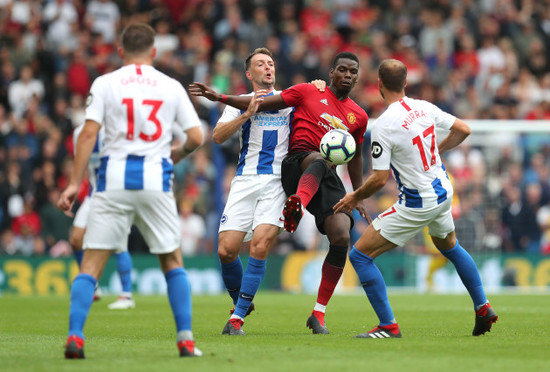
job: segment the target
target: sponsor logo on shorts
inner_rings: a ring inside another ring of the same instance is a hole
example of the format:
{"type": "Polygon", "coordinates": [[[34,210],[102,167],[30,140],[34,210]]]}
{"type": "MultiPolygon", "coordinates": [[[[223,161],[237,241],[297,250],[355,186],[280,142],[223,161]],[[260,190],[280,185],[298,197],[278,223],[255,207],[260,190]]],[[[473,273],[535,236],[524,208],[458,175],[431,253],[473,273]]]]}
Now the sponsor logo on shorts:
{"type": "Polygon", "coordinates": [[[226,214],[223,214],[220,221],[222,223],[220,224],[225,224],[227,222],[228,218],[226,214]]]}
{"type": "Polygon", "coordinates": [[[381,156],[382,152],[382,148],[380,144],[376,141],[375,140],[372,144],[371,149],[371,154],[373,158],[377,158],[381,156]]]}

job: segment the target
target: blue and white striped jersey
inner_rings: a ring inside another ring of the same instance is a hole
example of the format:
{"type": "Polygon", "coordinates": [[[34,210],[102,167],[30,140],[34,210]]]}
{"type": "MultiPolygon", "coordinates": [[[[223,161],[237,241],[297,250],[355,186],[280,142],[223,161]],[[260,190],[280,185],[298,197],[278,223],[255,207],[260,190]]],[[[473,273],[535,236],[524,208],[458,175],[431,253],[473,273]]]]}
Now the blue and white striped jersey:
{"type": "MultiPolygon", "coordinates": [[[[237,169],[237,176],[242,175],[274,174],[281,175],[281,166],[282,160],[288,151],[290,128],[294,108],[286,108],[284,109],[275,111],[259,112],[244,124],[239,131],[240,145],[240,151],[237,169]]],[[[244,112],[227,105],[224,111],[217,123],[224,123],[233,120],[239,116],[244,112]]],[[[280,94],[280,91],[274,91],[269,94],[280,94]]],[[[250,93],[246,96],[251,96],[255,93],[250,93]]]]}
{"type": "Polygon", "coordinates": [[[148,65],[137,65],[131,64],[99,77],[93,82],[87,102],[86,120],[92,120],[105,127],[105,137],[104,146],[100,149],[101,159],[97,176],[97,191],[114,190],[142,190],[171,191],[173,175],[173,165],[170,157],[173,128],[176,124],[184,131],[201,124],[198,116],[186,92],[180,83],[148,65]]]}
{"type": "Polygon", "coordinates": [[[448,198],[452,198],[453,189],[438,152],[436,133],[436,129],[449,130],[457,118],[445,112],[434,105],[426,101],[403,97],[402,99],[391,104],[387,109],[376,121],[372,128],[371,140],[372,166],[373,170],[392,170],[400,191],[399,203],[406,207],[415,208],[428,208],[440,204],[448,198]]]}

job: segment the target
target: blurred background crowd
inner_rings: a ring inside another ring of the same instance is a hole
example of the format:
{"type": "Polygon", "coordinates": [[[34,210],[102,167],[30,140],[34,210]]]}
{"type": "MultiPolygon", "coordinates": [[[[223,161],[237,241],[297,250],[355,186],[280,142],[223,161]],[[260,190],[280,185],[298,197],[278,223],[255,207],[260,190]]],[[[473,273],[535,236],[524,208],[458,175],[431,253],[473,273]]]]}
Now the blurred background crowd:
{"type": "MultiPolygon", "coordinates": [[[[69,256],[68,236],[72,220],[55,207],[59,194],[67,184],[73,162],[73,129],[84,122],[85,98],[95,77],[118,68],[122,62],[117,53],[117,35],[128,22],[140,21],[151,24],[157,32],[155,66],[187,86],[194,81],[206,82],[221,93],[243,94],[251,89],[244,77],[244,60],[253,49],[266,46],[273,52],[277,66],[277,85],[279,89],[318,78],[327,79],[332,59],[338,51],[349,50],[357,54],[361,63],[360,79],[351,97],[374,119],[385,109],[377,87],[377,66],[381,60],[392,57],[403,61],[409,68],[407,96],[429,100],[446,111],[465,119],[517,120],[518,127],[527,120],[550,120],[550,0],[329,0],[185,0],[0,0],[0,254],[69,256]]],[[[467,143],[447,155],[444,160],[456,186],[456,226],[462,245],[475,252],[519,252],[550,254],[550,132],[510,134],[502,143],[493,134],[467,143]]],[[[197,153],[175,166],[176,192],[182,223],[183,251],[185,255],[216,254],[218,222],[235,168],[239,143],[236,137],[220,146],[208,141],[197,153]]],[[[296,234],[281,234],[276,252],[322,248],[323,241],[307,216],[296,234]]],[[[224,105],[194,100],[209,137],[224,105]]],[[[398,197],[395,185],[390,183],[367,204],[373,217],[389,206],[398,197]]],[[[147,250],[137,232],[130,235],[130,252],[147,250]]],[[[403,249],[422,253],[426,248],[421,236],[403,249]]],[[[365,176],[370,170],[368,133],[364,148],[365,176]]],[[[85,181],[78,199],[82,201],[90,187],[85,181]]],[[[365,225],[358,218],[353,234],[358,234],[365,225]]]]}

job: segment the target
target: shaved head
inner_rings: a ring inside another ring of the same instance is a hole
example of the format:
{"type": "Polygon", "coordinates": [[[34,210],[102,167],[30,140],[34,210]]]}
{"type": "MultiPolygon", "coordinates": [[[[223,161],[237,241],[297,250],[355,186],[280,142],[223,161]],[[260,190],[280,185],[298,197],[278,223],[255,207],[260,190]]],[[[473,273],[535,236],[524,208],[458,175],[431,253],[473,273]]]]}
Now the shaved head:
{"type": "Polygon", "coordinates": [[[393,59],[387,59],[382,61],[379,67],[378,71],[379,77],[382,83],[387,90],[395,92],[402,92],[406,84],[407,68],[405,64],[397,60],[393,59]]]}

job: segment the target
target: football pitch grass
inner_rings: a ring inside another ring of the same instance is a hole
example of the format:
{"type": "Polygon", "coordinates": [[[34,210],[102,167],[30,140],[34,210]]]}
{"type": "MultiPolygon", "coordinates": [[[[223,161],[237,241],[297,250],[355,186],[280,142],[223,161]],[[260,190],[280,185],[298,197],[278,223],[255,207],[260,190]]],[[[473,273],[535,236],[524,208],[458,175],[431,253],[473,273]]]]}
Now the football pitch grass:
{"type": "Polygon", "coordinates": [[[64,360],[63,347],[67,332],[69,297],[0,297],[0,371],[78,371],[126,372],[135,371],[167,372],[172,371],[253,371],[257,372],[278,371],[407,371],[550,371],[550,295],[490,295],[490,300],[500,319],[485,336],[473,337],[474,313],[468,295],[404,294],[390,294],[390,300],[403,334],[403,339],[355,339],[354,335],[370,330],[378,322],[364,295],[335,295],[329,305],[326,319],[331,335],[313,335],[305,326],[316,296],[261,291],[255,298],[256,310],[247,319],[244,328],[246,336],[222,336],[221,332],[229,316],[230,301],[228,296],[196,296],[193,300],[193,329],[198,346],[204,353],[203,358],[178,358],[173,320],[166,296],[136,296],[136,309],[115,311],[106,309],[113,297],[107,297],[93,304],[86,326],[86,360],[64,360]]]}

